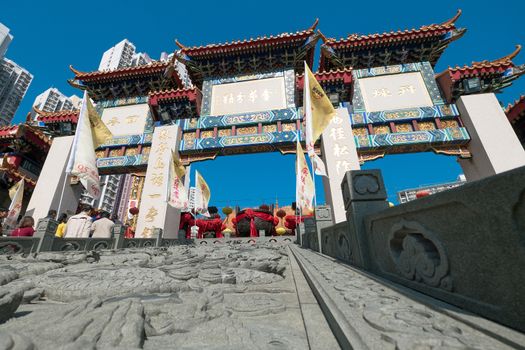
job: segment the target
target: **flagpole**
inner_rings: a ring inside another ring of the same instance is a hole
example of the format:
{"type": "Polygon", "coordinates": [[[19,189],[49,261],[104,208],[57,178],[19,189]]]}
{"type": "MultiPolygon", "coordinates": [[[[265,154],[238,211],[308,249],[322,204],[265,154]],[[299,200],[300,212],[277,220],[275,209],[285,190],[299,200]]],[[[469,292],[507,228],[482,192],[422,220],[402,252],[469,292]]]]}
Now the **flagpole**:
{"type": "Polygon", "coordinates": [[[314,213],[315,211],[315,207],[317,206],[316,197],[316,180],[315,182],[316,177],[315,170],[313,166],[313,156],[311,156],[310,159],[312,171],[313,188],[314,196],[313,195],[314,203],[314,213]]]}
{"type": "MultiPolygon", "coordinates": [[[[300,241],[300,237],[299,226],[300,225],[302,216],[302,209],[298,194],[298,183],[297,179],[299,171],[299,165],[298,156],[300,155],[296,155],[296,208],[296,212],[298,209],[299,213],[299,218],[297,221],[297,213],[294,213],[294,217],[296,218],[296,226],[295,230],[296,234],[296,240],[298,237],[300,241]]],[[[297,143],[301,142],[300,141],[299,138],[300,134],[299,130],[298,132],[297,137],[297,143]]],[[[297,150],[300,147],[296,147],[297,150]]]]}
{"type": "Polygon", "coordinates": [[[57,210],[57,215],[60,215],[61,213],[63,199],[66,185],[67,182],[70,174],[66,172],[65,175],[61,193],[59,203],[57,210]]]}

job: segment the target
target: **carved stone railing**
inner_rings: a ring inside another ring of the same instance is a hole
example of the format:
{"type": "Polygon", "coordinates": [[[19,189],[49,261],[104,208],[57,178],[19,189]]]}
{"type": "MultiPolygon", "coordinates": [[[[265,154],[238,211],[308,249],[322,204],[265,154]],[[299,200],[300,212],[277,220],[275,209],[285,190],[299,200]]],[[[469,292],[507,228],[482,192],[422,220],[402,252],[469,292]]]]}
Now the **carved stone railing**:
{"type": "Polygon", "coordinates": [[[511,327],[524,331],[525,299],[525,203],[525,171],[524,167],[390,208],[386,200],[386,190],[379,170],[355,171],[347,172],[342,187],[348,222],[330,227],[322,230],[323,253],[391,280],[511,327]]]}
{"type": "Polygon", "coordinates": [[[113,225],[111,237],[107,238],[56,238],[55,234],[58,223],[50,219],[41,219],[37,224],[37,228],[34,237],[0,237],[0,254],[12,254],[21,253],[26,254],[47,251],[83,251],[107,249],[137,248],[152,247],[167,247],[185,244],[192,244],[203,245],[265,242],[274,243],[291,243],[295,240],[294,236],[257,237],[253,238],[249,237],[237,238],[189,239],[179,235],[180,238],[164,238],[162,229],[156,227],[153,231],[153,237],[149,238],[124,238],[126,227],[122,225],[113,225]]]}
{"type": "Polygon", "coordinates": [[[5,254],[24,254],[26,255],[36,251],[39,243],[39,239],[35,237],[0,237],[0,255],[5,254]]]}
{"type": "Polygon", "coordinates": [[[306,218],[304,220],[304,230],[300,231],[301,232],[300,239],[300,245],[304,248],[308,248],[318,252],[320,252],[322,248],[321,230],[327,227],[331,227],[333,224],[332,212],[329,206],[324,205],[315,207],[314,214],[316,214],[312,217],[306,218]]]}
{"type": "Polygon", "coordinates": [[[193,240],[196,245],[204,245],[227,244],[255,243],[267,242],[270,243],[294,243],[295,237],[290,235],[288,236],[272,236],[250,237],[239,237],[223,238],[219,238],[197,239],[193,240]]]}

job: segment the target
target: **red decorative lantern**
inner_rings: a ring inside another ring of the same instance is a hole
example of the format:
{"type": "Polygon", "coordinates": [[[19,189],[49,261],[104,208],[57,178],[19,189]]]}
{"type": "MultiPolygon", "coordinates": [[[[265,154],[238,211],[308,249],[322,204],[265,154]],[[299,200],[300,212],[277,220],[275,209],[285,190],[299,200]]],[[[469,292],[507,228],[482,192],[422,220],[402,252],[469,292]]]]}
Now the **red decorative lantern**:
{"type": "Polygon", "coordinates": [[[421,190],[416,192],[416,198],[422,198],[430,195],[431,193],[427,190],[421,190]]]}
{"type": "Polygon", "coordinates": [[[276,216],[282,219],[283,218],[286,216],[286,211],[282,209],[280,209],[276,212],[276,216]]]}
{"type": "Polygon", "coordinates": [[[139,213],[139,209],[137,207],[133,207],[129,209],[129,213],[132,215],[137,215],[139,213]]]}

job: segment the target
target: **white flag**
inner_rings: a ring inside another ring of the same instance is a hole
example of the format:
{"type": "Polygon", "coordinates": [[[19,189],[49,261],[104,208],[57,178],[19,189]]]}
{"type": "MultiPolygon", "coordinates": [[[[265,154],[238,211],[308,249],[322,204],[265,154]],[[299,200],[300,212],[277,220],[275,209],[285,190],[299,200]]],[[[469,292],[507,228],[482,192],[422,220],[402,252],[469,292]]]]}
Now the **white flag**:
{"type": "Polygon", "coordinates": [[[314,116],[312,112],[311,90],[310,85],[310,75],[314,76],[312,75],[305,61],[304,87],[303,90],[303,111],[306,124],[305,137],[305,143],[307,152],[313,165],[315,174],[328,177],[325,166],[321,158],[315,153],[314,146],[316,140],[313,140],[313,120],[314,116]]]}
{"type": "Polygon", "coordinates": [[[304,154],[304,152],[299,141],[296,144],[296,152],[297,156],[296,167],[296,203],[297,207],[301,209],[301,213],[313,211],[313,202],[315,194],[315,190],[314,185],[304,154]]]}
{"type": "Polygon", "coordinates": [[[211,217],[208,211],[208,206],[211,196],[211,191],[208,185],[200,173],[196,170],[196,189],[195,198],[196,202],[195,207],[197,212],[207,217],[211,217]]]}
{"type": "Polygon", "coordinates": [[[315,174],[328,177],[326,170],[325,165],[321,158],[320,158],[314,151],[312,155],[310,155],[315,174]]]}
{"type": "Polygon", "coordinates": [[[12,190],[10,190],[10,194],[14,192],[7,216],[5,220],[7,226],[12,227],[16,226],[18,216],[19,216],[21,211],[23,199],[24,189],[24,185],[25,183],[23,178],[17,184],[13,186],[12,190]]]}
{"type": "Polygon", "coordinates": [[[66,172],[78,177],[83,186],[94,199],[98,199],[101,193],[98,169],[96,163],[95,147],[89,118],[88,105],[88,97],[85,91],[80,111],[72,148],[66,172]]]}

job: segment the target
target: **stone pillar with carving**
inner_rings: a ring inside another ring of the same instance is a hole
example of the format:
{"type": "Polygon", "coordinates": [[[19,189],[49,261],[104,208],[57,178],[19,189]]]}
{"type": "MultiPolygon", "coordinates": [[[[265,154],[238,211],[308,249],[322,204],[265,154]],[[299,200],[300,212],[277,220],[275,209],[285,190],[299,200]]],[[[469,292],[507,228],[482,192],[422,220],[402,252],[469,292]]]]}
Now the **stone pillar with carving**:
{"type": "Polygon", "coordinates": [[[125,237],[124,237],[126,229],[125,225],[118,224],[114,224],[111,230],[113,239],[113,249],[119,249],[124,247],[124,241],[125,237]]]}
{"type": "Polygon", "coordinates": [[[349,245],[352,250],[350,256],[352,256],[352,264],[366,269],[370,268],[371,264],[368,252],[370,243],[366,233],[364,221],[365,216],[381,211],[389,207],[387,199],[387,195],[380,169],[368,170],[348,171],[341,185],[343,197],[349,229],[349,245]]]}
{"type": "Polygon", "coordinates": [[[177,238],[180,215],[180,211],[171,207],[167,204],[169,173],[169,166],[172,161],[171,150],[177,151],[180,140],[180,131],[178,125],[164,126],[156,127],[154,131],[146,175],[145,182],[142,193],[135,238],[150,238],[154,237],[154,229],[159,227],[163,229],[167,237],[177,238]]]}
{"type": "Polygon", "coordinates": [[[301,244],[303,248],[312,248],[311,242],[317,237],[317,233],[315,219],[312,217],[306,217],[303,222],[304,226],[304,230],[301,231],[301,244]]]}
{"type": "Polygon", "coordinates": [[[334,223],[342,222],[346,220],[342,195],[339,186],[347,170],[360,170],[360,165],[353,134],[348,111],[345,107],[341,107],[336,110],[337,113],[323,133],[321,144],[322,157],[325,164],[328,177],[323,177],[323,184],[326,202],[331,208],[334,223]]]}
{"type": "Polygon", "coordinates": [[[52,248],[55,237],[56,230],[58,226],[58,222],[54,220],[47,218],[43,218],[45,219],[40,219],[37,223],[36,229],[33,237],[39,237],[40,239],[38,245],[37,252],[50,251],[52,248]]]}
{"type": "Polygon", "coordinates": [[[317,234],[315,242],[311,243],[311,247],[309,247],[315,251],[322,252],[321,230],[326,227],[332,226],[334,224],[331,209],[329,206],[318,206],[315,208],[315,212],[316,230],[317,234]]]}

